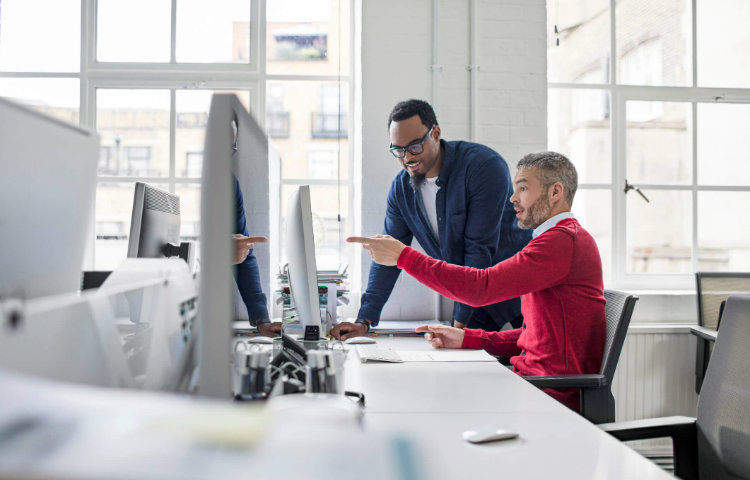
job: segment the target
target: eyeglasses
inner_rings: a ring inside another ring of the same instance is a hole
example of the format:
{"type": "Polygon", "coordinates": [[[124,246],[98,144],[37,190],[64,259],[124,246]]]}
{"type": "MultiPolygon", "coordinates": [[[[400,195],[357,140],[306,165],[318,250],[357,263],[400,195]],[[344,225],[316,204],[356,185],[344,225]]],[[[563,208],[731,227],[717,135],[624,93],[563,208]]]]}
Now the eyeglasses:
{"type": "Polygon", "coordinates": [[[424,150],[424,145],[430,136],[434,128],[434,124],[420,142],[411,144],[405,147],[393,147],[391,142],[389,149],[393,156],[400,159],[405,157],[407,151],[413,155],[417,155],[421,154],[424,150]]]}

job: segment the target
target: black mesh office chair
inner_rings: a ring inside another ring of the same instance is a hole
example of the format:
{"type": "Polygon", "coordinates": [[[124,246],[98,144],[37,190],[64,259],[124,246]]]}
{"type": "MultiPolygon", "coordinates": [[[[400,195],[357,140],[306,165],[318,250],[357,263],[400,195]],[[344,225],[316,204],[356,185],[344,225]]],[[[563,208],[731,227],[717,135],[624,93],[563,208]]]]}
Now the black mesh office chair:
{"type": "Polygon", "coordinates": [[[683,479],[750,479],[750,296],[729,296],[726,303],[712,358],[707,370],[702,390],[698,400],[697,417],[669,417],[600,425],[601,428],[623,441],[667,437],[673,438],[675,475],[683,479]]]}
{"type": "Polygon", "coordinates": [[[525,376],[524,379],[541,389],[550,388],[580,388],[581,414],[590,421],[594,423],[611,422],[615,420],[615,400],[611,390],[614,375],[627,332],[635,304],[638,299],[637,296],[614,290],[605,290],[604,294],[606,301],[606,337],[601,369],[598,374],[561,375],[545,376],[525,376]]]}
{"type": "Polygon", "coordinates": [[[698,316],[698,327],[690,331],[697,336],[696,361],[695,374],[696,378],[695,387],[696,393],[700,393],[705,374],[711,355],[713,342],[720,324],[720,318],[724,302],[730,295],[741,294],[750,294],[750,272],[696,272],[696,285],[698,316]]]}

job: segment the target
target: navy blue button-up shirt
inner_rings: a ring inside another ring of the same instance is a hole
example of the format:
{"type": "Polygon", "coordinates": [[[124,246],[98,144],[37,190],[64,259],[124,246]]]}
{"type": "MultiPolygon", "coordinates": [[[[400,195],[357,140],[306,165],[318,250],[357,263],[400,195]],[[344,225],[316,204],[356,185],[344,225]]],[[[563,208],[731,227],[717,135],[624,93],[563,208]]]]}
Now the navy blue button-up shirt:
{"type": "MultiPolygon", "coordinates": [[[[408,245],[415,237],[429,256],[454,264],[482,268],[487,268],[512,256],[526,245],[531,237],[531,232],[519,229],[515,217],[515,213],[509,199],[512,194],[512,185],[507,164],[497,152],[483,145],[463,141],[449,142],[441,140],[444,156],[437,182],[439,188],[436,199],[439,238],[435,238],[427,217],[420,192],[411,186],[408,173],[404,170],[395,177],[389,193],[383,232],[408,245]]],[[[368,286],[362,297],[358,318],[370,320],[374,326],[378,323],[383,306],[389,297],[400,271],[397,267],[382,266],[373,262],[370,268],[368,286]]],[[[499,326],[516,318],[520,313],[520,302],[518,298],[484,307],[499,326]]],[[[453,320],[466,324],[473,313],[473,307],[456,302],[453,314],[453,320]]]]}

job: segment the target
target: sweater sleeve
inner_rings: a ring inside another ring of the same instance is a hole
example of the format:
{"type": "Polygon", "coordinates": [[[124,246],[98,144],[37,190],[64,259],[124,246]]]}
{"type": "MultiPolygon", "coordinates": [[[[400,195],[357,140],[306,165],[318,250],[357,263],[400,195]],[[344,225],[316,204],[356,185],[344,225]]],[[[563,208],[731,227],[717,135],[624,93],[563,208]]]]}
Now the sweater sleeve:
{"type": "Polygon", "coordinates": [[[521,333],[522,329],[516,329],[499,332],[489,332],[479,329],[464,329],[464,339],[461,348],[468,349],[483,349],[491,354],[508,358],[520,354],[521,350],[517,345],[517,341],[521,333]]]}
{"type": "Polygon", "coordinates": [[[479,269],[450,264],[430,257],[408,247],[403,250],[398,260],[397,266],[405,271],[422,283],[441,294],[454,300],[476,307],[495,303],[554,286],[567,276],[570,269],[574,239],[567,233],[554,227],[535,239],[522,250],[512,257],[487,269],[479,269]]]}

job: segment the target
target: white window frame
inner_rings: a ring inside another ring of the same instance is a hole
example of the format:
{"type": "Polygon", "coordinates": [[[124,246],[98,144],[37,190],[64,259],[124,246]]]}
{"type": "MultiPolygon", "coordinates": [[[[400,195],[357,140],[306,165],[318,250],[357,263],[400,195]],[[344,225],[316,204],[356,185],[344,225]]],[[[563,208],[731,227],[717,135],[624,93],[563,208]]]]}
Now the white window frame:
{"type": "MultiPolygon", "coordinates": [[[[610,183],[583,183],[578,186],[580,190],[598,189],[611,191],[612,199],[611,229],[612,233],[612,269],[611,288],[646,290],[691,290],[695,288],[694,274],[641,274],[627,273],[627,239],[626,235],[627,203],[623,192],[626,176],[626,116],[625,107],[627,101],[642,101],[691,102],[692,124],[697,126],[697,103],[750,104],[750,88],[713,88],[697,86],[697,41],[696,0],[692,0],[692,67],[691,87],[645,86],[617,85],[616,12],[616,0],[610,0],[610,83],[588,84],[565,82],[548,82],[548,89],[567,89],[600,90],[609,92],[611,105],[610,125],[612,161],[612,175],[610,183]]],[[[697,183],[697,131],[693,127],[692,138],[692,180],[690,184],[680,185],[648,184],[643,190],[670,190],[689,191],[692,195],[692,237],[691,254],[693,271],[697,271],[698,220],[697,209],[697,191],[750,192],[750,186],[704,186],[697,183]]]]}
{"type": "MultiPolygon", "coordinates": [[[[338,82],[348,85],[349,102],[348,111],[348,139],[349,177],[345,179],[316,180],[302,178],[281,179],[280,184],[271,186],[274,195],[280,200],[283,185],[329,185],[348,188],[347,211],[353,212],[355,195],[353,178],[355,145],[354,136],[355,101],[354,86],[356,57],[355,42],[355,0],[340,0],[350,2],[349,11],[350,32],[348,41],[352,48],[348,71],[338,75],[269,75],[265,69],[266,2],[271,0],[250,0],[250,46],[248,63],[176,63],[176,7],[179,0],[171,0],[171,47],[169,63],[138,63],[96,62],[97,0],[81,0],[81,21],[80,72],[0,72],[0,77],[13,78],[71,78],[79,80],[80,97],[79,112],[79,123],[93,129],[96,124],[96,89],[170,89],[170,116],[169,135],[170,145],[169,172],[166,177],[97,176],[97,183],[125,183],[140,181],[168,185],[171,193],[179,185],[200,185],[200,179],[177,177],[175,151],[176,116],[175,105],[176,90],[192,89],[248,91],[252,110],[261,126],[265,127],[265,84],[271,81],[319,81],[338,82]]],[[[91,242],[91,247],[86,251],[84,269],[94,267],[95,242],[91,242]]],[[[346,235],[354,231],[353,220],[349,219],[346,235]]],[[[271,258],[272,265],[279,259],[271,258]]],[[[280,245],[271,252],[280,250],[280,245]]],[[[350,259],[353,264],[357,259],[350,259]]]]}

